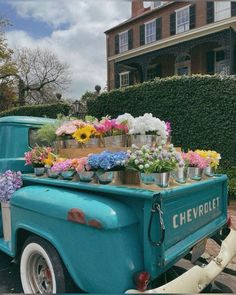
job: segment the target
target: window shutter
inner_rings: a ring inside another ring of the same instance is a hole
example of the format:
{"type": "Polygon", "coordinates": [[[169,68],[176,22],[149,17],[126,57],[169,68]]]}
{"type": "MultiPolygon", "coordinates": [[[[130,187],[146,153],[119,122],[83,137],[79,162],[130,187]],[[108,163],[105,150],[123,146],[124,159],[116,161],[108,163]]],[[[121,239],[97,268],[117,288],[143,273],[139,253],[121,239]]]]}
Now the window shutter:
{"type": "Polygon", "coordinates": [[[236,16],[236,2],[231,2],[231,17],[236,16]]]}
{"type": "Polygon", "coordinates": [[[207,73],[210,74],[214,74],[214,70],[215,58],[215,53],[214,51],[210,51],[208,52],[207,53],[207,73]]]}
{"type": "Polygon", "coordinates": [[[119,34],[116,34],[115,37],[115,54],[118,54],[119,52],[119,34]]]}
{"type": "Polygon", "coordinates": [[[131,49],[133,49],[133,29],[130,29],[128,32],[128,47],[129,51],[131,49]]]}
{"type": "Polygon", "coordinates": [[[214,22],[214,2],[212,1],[207,1],[207,24],[214,22]]]}
{"type": "Polygon", "coordinates": [[[145,43],[145,25],[143,24],[144,25],[140,25],[140,45],[144,45],[145,43]]]}
{"type": "Polygon", "coordinates": [[[156,40],[158,40],[162,39],[162,18],[158,18],[157,20],[156,18],[156,40]]]}
{"type": "Polygon", "coordinates": [[[236,72],[236,44],[234,47],[233,60],[233,73],[235,76],[236,72]]]}
{"type": "Polygon", "coordinates": [[[175,35],[176,33],[176,14],[175,12],[171,14],[170,15],[170,35],[175,35]]]}
{"type": "Polygon", "coordinates": [[[190,29],[194,29],[196,25],[196,5],[194,4],[190,6],[190,29]]]}

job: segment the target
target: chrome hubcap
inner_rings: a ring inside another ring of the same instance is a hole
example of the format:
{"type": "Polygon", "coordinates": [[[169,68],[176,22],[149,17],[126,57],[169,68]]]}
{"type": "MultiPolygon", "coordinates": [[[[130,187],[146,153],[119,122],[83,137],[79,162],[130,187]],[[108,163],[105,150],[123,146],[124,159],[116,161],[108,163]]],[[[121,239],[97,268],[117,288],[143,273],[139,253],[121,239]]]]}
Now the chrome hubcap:
{"type": "Polygon", "coordinates": [[[30,255],[27,267],[27,273],[29,281],[32,291],[32,293],[41,293],[39,294],[48,293],[52,293],[53,289],[53,284],[51,272],[48,266],[46,260],[38,253],[37,253],[30,255]]]}

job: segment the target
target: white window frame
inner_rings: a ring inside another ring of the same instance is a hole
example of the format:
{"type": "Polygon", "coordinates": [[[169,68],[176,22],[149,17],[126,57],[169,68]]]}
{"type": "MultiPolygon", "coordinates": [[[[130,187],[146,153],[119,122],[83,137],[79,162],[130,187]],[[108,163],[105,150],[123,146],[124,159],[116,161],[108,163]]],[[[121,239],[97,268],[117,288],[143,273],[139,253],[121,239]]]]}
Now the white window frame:
{"type": "Polygon", "coordinates": [[[215,4],[214,7],[214,17],[215,21],[220,21],[231,17],[231,1],[227,1],[229,0],[225,1],[215,1],[214,4],[215,4]],[[222,4],[224,3],[224,4],[228,4],[229,7],[222,9],[217,11],[217,5],[222,4]],[[226,12],[229,14],[225,17],[226,16],[221,17],[222,13],[226,12]]]}
{"type": "Polygon", "coordinates": [[[190,30],[190,6],[192,5],[188,5],[188,6],[183,7],[179,9],[175,10],[176,16],[176,34],[184,33],[185,32],[190,30]],[[178,23],[178,13],[184,10],[187,10],[188,8],[188,22],[183,23],[182,25],[187,26],[185,25],[189,25],[186,27],[188,28],[183,31],[179,31],[178,28],[180,25],[178,23]]]}
{"type": "Polygon", "coordinates": [[[145,44],[149,44],[156,41],[156,19],[152,20],[148,22],[147,22],[143,25],[145,25],[145,44]],[[154,33],[151,34],[147,36],[147,26],[153,23],[154,23],[154,33]],[[153,40],[148,42],[147,39],[148,38],[151,36],[153,36],[154,34],[154,36],[153,40]]]}
{"type": "Polygon", "coordinates": [[[216,48],[214,51],[214,70],[215,74],[220,74],[224,73],[229,75],[230,73],[230,58],[225,58],[224,60],[220,61],[217,62],[216,59],[216,52],[221,51],[226,51],[230,49],[229,46],[224,47],[216,48]],[[219,71],[217,70],[218,64],[223,64],[225,66],[226,70],[227,71],[219,71]]]}
{"type": "Polygon", "coordinates": [[[183,61],[179,62],[176,62],[176,61],[179,56],[176,57],[175,64],[175,74],[178,75],[178,70],[181,68],[188,68],[188,76],[192,75],[191,74],[191,56],[188,54],[183,54],[184,57],[185,55],[190,57],[190,59],[188,60],[183,61]]]}
{"type": "Polygon", "coordinates": [[[129,86],[129,81],[130,83],[129,78],[130,71],[125,71],[127,72],[122,72],[119,74],[120,78],[120,87],[125,87],[129,86]],[[127,83],[125,84],[122,83],[122,78],[123,76],[127,76],[127,83]]]}
{"type": "Polygon", "coordinates": [[[154,0],[151,4],[151,9],[159,8],[160,7],[166,4],[167,1],[156,1],[154,0]],[[155,7],[155,3],[156,3],[159,2],[161,3],[159,5],[158,3],[155,7]]]}
{"type": "Polygon", "coordinates": [[[128,30],[127,30],[125,31],[124,31],[120,33],[119,34],[119,53],[121,53],[127,51],[128,51],[128,45],[129,41],[128,30]],[[127,34],[127,42],[122,44],[122,35],[124,35],[127,34]]]}

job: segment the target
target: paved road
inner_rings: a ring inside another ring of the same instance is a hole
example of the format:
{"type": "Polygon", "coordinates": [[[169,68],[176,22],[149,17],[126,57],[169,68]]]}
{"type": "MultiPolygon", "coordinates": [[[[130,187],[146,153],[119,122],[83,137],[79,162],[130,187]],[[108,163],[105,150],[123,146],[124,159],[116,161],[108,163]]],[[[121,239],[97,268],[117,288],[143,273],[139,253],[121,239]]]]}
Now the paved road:
{"type": "MultiPolygon", "coordinates": [[[[0,294],[7,293],[22,293],[21,282],[20,284],[19,273],[19,266],[14,263],[10,261],[13,260],[4,254],[0,253],[0,294]]],[[[217,285],[214,293],[219,293],[217,292],[216,292],[218,287],[222,288],[220,293],[236,293],[236,276],[233,276],[229,274],[222,273],[222,274],[218,276],[216,284],[217,285]]],[[[187,268],[191,267],[191,265],[188,261],[184,260],[181,260],[179,264],[181,266],[187,268]]],[[[236,270],[235,264],[230,266],[236,270]]]]}

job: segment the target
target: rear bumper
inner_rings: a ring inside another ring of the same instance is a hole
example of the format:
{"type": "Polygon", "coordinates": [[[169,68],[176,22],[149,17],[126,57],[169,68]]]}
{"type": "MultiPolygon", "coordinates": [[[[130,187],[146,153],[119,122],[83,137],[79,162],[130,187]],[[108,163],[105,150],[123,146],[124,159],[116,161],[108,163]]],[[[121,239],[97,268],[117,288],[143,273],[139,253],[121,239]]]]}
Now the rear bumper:
{"type": "Polygon", "coordinates": [[[216,278],[233,258],[236,254],[236,230],[231,229],[230,233],[222,243],[221,247],[220,252],[217,257],[212,260],[209,264],[204,267],[195,266],[174,280],[160,287],[142,292],[135,290],[129,290],[125,293],[146,293],[144,294],[153,293],[199,293],[216,278]]]}

